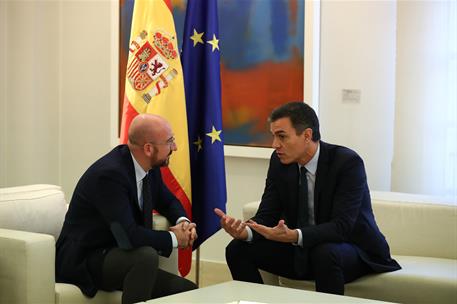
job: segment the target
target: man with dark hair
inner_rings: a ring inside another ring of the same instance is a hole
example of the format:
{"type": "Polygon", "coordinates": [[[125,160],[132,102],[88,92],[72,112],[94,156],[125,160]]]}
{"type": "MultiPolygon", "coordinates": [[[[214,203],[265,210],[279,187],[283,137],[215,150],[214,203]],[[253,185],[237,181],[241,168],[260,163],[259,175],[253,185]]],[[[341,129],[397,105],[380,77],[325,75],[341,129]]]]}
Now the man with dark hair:
{"type": "Polygon", "coordinates": [[[76,187],[67,212],[61,233],[56,244],[56,282],[76,284],[86,296],[93,297],[99,289],[107,291],[122,290],[122,303],[135,303],[196,288],[194,283],[158,268],[159,255],[168,257],[175,247],[185,248],[191,247],[197,236],[195,224],[187,220],[183,207],[162,181],[160,167],[168,165],[169,157],[177,148],[170,125],[166,120],[159,116],[150,114],[140,114],[133,119],[129,128],[128,144],[118,146],[90,166],[80,179],[76,187]],[[157,231],[152,229],[152,209],[158,211],[174,224],[169,231],[157,231]]]}
{"type": "Polygon", "coordinates": [[[370,196],[363,161],[357,153],[345,147],[329,144],[320,140],[319,123],[317,116],[313,109],[303,102],[292,102],[284,105],[274,110],[270,116],[270,127],[273,138],[272,146],[275,150],[271,157],[264,193],[256,215],[246,223],[225,214],[219,209],[214,210],[221,219],[221,226],[234,238],[226,249],[226,259],[234,280],[263,283],[259,269],[293,279],[308,279],[315,280],[317,291],[344,295],[344,284],[369,273],[377,273],[397,270],[401,268],[397,262],[391,258],[388,244],[376,224],[372,209],[370,196]]]}

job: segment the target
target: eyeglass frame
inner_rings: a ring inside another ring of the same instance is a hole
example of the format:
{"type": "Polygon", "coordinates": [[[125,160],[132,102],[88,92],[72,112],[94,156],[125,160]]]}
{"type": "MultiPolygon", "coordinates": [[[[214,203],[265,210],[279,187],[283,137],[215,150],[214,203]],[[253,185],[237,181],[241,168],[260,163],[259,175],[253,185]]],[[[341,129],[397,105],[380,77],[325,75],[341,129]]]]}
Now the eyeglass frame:
{"type": "Polygon", "coordinates": [[[176,140],[174,136],[172,136],[164,142],[160,143],[151,142],[147,142],[144,144],[160,145],[169,145],[171,147],[174,145],[176,145],[176,141],[174,140],[176,140]]]}

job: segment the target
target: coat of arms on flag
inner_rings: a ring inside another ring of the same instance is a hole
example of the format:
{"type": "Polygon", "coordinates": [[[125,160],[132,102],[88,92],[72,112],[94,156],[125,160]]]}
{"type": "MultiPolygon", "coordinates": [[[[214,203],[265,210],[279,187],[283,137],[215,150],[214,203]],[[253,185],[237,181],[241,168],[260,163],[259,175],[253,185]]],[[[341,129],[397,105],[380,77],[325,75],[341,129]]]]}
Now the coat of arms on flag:
{"type": "Polygon", "coordinates": [[[169,82],[176,77],[177,73],[176,69],[170,67],[169,61],[176,60],[178,54],[176,50],[176,39],[162,32],[156,31],[152,36],[152,44],[148,40],[148,33],[144,30],[130,42],[129,52],[132,55],[127,68],[127,78],[131,86],[137,91],[144,91],[151,87],[149,91],[145,92],[142,96],[145,102],[149,103],[153,97],[160,94],[161,90],[167,87],[169,82]]]}

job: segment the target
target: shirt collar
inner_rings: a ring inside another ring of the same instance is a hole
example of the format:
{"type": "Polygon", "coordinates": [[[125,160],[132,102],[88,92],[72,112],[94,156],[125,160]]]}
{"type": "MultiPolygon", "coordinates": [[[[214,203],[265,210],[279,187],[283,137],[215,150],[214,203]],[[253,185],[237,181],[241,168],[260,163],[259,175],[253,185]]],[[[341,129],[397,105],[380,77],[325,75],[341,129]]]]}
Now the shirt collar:
{"type": "Polygon", "coordinates": [[[137,183],[143,180],[147,173],[139,164],[136,160],[132,153],[131,154],[134,166],[135,172],[136,181],[137,183]]]}
{"type": "MultiPolygon", "coordinates": [[[[314,175],[315,175],[317,170],[318,162],[320,151],[320,142],[318,142],[318,146],[316,152],[310,161],[303,166],[307,169],[308,173],[309,172],[314,175]]],[[[300,163],[299,166],[300,168],[300,163]]]]}

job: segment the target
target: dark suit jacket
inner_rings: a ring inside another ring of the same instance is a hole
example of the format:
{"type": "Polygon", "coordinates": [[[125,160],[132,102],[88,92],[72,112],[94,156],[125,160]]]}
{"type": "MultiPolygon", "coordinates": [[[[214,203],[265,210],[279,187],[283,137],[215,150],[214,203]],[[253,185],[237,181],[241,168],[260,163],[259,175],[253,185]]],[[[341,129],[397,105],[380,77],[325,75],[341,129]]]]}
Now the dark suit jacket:
{"type": "MultiPolygon", "coordinates": [[[[86,171],[80,179],[74,191],[56,247],[56,281],[75,284],[88,296],[94,296],[98,288],[97,283],[100,279],[104,255],[110,248],[117,247],[126,249],[144,246],[150,246],[156,249],[162,256],[170,256],[172,249],[172,240],[168,231],[155,231],[143,224],[143,215],[138,205],[137,185],[132,157],[127,145],[120,145],[98,160],[86,171]]],[[[181,216],[185,216],[185,212],[180,203],[167,188],[163,183],[159,167],[149,171],[153,207],[173,223],[181,216]]]]}
{"type": "MultiPolygon", "coordinates": [[[[297,218],[298,190],[299,171],[297,163],[283,165],[274,152],[271,158],[264,193],[258,211],[253,219],[259,223],[271,227],[276,225],[281,218],[285,219],[286,224],[291,228],[300,228],[303,236],[304,255],[307,249],[322,243],[331,243],[345,242],[355,244],[362,259],[376,272],[393,271],[401,268],[397,262],[391,258],[389,247],[385,238],[377,226],[372,209],[370,197],[363,160],[353,151],[344,147],[325,143],[321,141],[315,184],[314,197],[314,209],[315,225],[306,227],[296,227],[297,218]]],[[[262,237],[258,234],[254,233],[254,241],[262,237]]]]}

